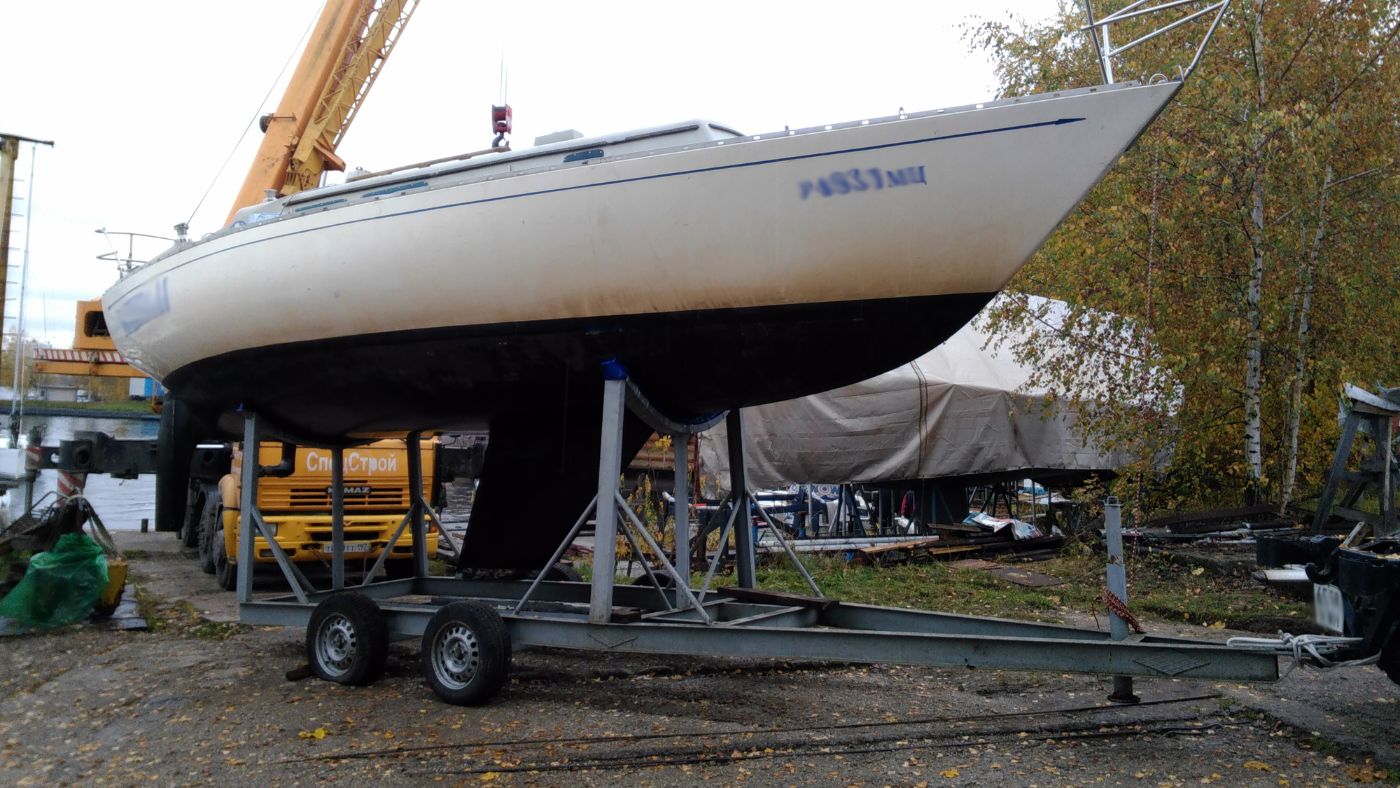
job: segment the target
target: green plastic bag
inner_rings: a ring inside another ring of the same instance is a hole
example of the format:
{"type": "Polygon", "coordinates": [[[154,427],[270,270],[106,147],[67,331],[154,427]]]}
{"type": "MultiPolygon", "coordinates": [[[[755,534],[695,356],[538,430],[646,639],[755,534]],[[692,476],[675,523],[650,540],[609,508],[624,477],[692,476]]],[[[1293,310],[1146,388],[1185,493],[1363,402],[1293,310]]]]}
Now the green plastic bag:
{"type": "Polygon", "coordinates": [[[84,619],[90,614],[108,583],[107,561],[102,547],[84,533],[69,533],[61,536],[53,549],[33,555],[22,580],[0,602],[0,634],[13,634],[62,626],[84,619]]]}

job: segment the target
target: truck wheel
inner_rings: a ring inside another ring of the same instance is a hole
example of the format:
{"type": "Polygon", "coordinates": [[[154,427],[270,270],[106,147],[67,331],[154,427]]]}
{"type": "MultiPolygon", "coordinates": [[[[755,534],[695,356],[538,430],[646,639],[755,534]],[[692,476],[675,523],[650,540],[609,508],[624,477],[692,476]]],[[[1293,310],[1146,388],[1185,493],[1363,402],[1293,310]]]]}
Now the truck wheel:
{"type": "Polygon", "coordinates": [[[509,669],[511,650],[509,633],[503,621],[494,608],[480,601],[470,600],[450,603],[438,610],[430,620],[423,636],[421,656],[423,671],[428,684],[440,699],[453,705],[480,705],[490,700],[505,682],[509,669]]]}
{"type": "Polygon", "coordinates": [[[574,566],[566,562],[561,561],[548,568],[543,574],[543,580],[549,581],[582,582],[582,577],[574,566]]]}
{"type": "Polygon", "coordinates": [[[306,657],[314,674],[325,680],[347,685],[367,685],[383,675],[389,639],[386,619],[376,603],[364,595],[352,591],[332,595],[319,603],[314,610],[306,631],[306,657]]]}
{"type": "Polygon", "coordinates": [[[213,573],[215,569],[213,546],[215,535],[219,530],[223,521],[223,511],[220,494],[216,491],[207,497],[198,527],[198,539],[199,559],[202,570],[207,573],[213,573]]]}
{"type": "Polygon", "coordinates": [[[237,568],[228,558],[223,529],[219,529],[212,538],[211,552],[214,575],[220,587],[228,591],[235,591],[237,587],[237,568]]]}
{"type": "Polygon", "coordinates": [[[196,492],[191,492],[190,501],[179,534],[182,545],[187,548],[197,548],[199,543],[200,528],[202,524],[201,516],[206,505],[207,495],[202,488],[196,492]]]}

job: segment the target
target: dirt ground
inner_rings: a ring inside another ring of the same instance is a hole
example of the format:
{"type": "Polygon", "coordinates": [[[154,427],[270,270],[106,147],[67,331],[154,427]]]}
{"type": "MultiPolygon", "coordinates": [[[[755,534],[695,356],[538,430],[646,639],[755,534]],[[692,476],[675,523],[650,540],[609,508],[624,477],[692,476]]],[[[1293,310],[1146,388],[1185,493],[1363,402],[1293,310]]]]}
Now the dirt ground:
{"type": "MultiPolygon", "coordinates": [[[[1116,707],[1105,703],[1111,679],[1071,675],[580,654],[554,651],[517,652],[509,686],[492,704],[477,709],[439,703],[420,677],[415,642],[394,646],[385,678],[368,688],[349,688],[312,679],[288,682],[283,673],[303,663],[301,631],[233,626],[232,594],[219,591],[167,534],[121,534],[143,599],[166,622],[156,631],[112,631],[83,626],[44,635],[0,638],[0,784],[295,784],[345,781],[360,784],[635,784],[878,785],[987,785],[1184,784],[1301,785],[1394,781],[1400,774],[1400,689],[1373,667],[1322,672],[1303,668],[1273,686],[1174,680],[1137,680],[1142,706],[1116,707]]],[[[1175,627],[1152,622],[1152,632],[1185,634],[1175,627]]]]}

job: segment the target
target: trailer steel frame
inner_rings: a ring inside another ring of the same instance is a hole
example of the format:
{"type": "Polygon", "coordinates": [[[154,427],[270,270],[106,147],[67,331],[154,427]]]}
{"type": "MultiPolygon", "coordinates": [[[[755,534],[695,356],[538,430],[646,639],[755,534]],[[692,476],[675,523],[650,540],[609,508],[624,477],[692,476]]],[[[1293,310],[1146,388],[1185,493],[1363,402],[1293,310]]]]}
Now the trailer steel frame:
{"type": "MultiPolygon", "coordinates": [[[[682,654],[1089,673],[1126,676],[1273,681],[1279,677],[1277,657],[1189,639],[1112,633],[1063,626],[846,603],[815,595],[799,596],[755,589],[753,515],[764,516],[748,490],[744,475],[741,413],[736,410],[692,424],[673,422],[656,412],[616,364],[606,365],[598,494],[534,581],[485,581],[429,576],[425,542],[428,520],[436,520],[422,493],[419,433],[409,434],[411,507],[403,525],[414,534],[414,578],[363,583],[352,589],[376,601],[392,638],[420,637],[445,601],[477,600],[498,612],[514,646],[646,654],[682,654]],[[739,586],[709,591],[717,564],[708,566],[705,587],[691,590],[685,437],[714,425],[727,418],[731,447],[730,510],[724,531],[733,536],[739,586]],[[622,422],[627,407],[676,442],[676,560],[672,564],[620,495],[622,422]],[[543,575],[593,516],[595,541],[591,582],[544,581],[543,575]],[[666,578],[648,571],[650,586],[616,584],[614,545],[620,531],[640,555],[639,536],[666,578]]],[[[341,496],[334,496],[331,588],[316,589],[277,546],[256,508],[257,462],[244,462],[237,574],[241,621],[248,624],[306,627],[317,604],[346,590],[341,496]],[[254,600],[251,589],[254,534],[262,534],[293,593],[254,600]]],[[[246,412],[244,445],[257,445],[260,435],[257,415],[246,412]]],[[[342,487],[340,451],[334,447],[332,490],[342,487]]]]}

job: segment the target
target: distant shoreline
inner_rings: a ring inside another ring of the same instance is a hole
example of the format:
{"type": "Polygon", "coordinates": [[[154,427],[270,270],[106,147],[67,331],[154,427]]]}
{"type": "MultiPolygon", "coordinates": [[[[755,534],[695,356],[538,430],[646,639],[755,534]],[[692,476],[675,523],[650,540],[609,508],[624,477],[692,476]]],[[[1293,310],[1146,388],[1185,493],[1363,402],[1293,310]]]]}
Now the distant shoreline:
{"type": "MultiPolygon", "coordinates": [[[[130,403],[45,403],[29,401],[22,404],[24,415],[87,418],[106,418],[126,420],[156,421],[160,418],[158,414],[151,412],[147,403],[134,401],[130,403]]],[[[12,402],[0,400],[0,408],[4,414],[9,414],[12,402]]]]}

